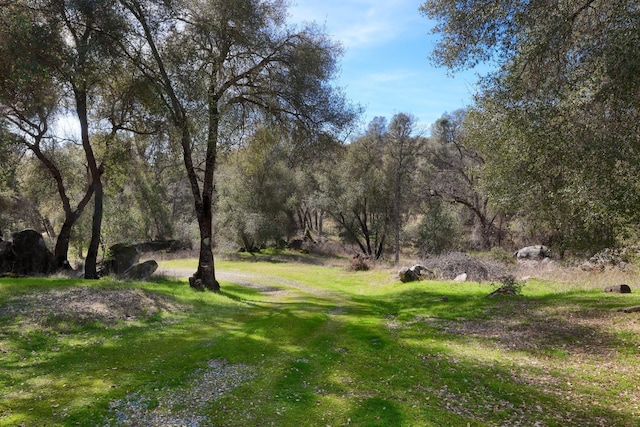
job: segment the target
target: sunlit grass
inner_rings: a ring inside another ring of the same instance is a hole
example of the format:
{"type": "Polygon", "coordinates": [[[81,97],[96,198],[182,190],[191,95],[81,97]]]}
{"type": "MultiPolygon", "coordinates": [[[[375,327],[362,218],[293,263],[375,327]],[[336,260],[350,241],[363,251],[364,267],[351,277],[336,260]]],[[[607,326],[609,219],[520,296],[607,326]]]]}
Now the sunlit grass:
{"type": "MultiPolygon", "coordinates": [[[[485,298],[497,285],[430,281],[401,284],[392,270],[378,269],[362,272],[301,262],[219,260],[216,265],[222,279],[222,293],[193,292],[185,281],[159,278],[149,284],[55,279],[0,279],[0,426],[37,426],[102,425],[114,415],[109,405],[136,393],[152,403],[181,389],[209,360],[218,359],[251,367],[254,376],[198,409],[206,425],[395,426],[574,425],[638,425],[640,406],[638,355],[640,321],[636,314],[617,313],[618,306],[640,305],[640,297],[577,289],[570,290],[550,280],[530,280],[520,296],[485,298]],[[31,319],[28,312],[15,316],[3,314],[11,304],[25,303],[24,296],[73,287],[88,287],[92,289],[142,289],[180,304],[181,310],[125,320],[80,322],[53,314],[42,319],[31,319]]],[[[161,268],[196,269],[196,260],[161,261],[161,268]]]]}

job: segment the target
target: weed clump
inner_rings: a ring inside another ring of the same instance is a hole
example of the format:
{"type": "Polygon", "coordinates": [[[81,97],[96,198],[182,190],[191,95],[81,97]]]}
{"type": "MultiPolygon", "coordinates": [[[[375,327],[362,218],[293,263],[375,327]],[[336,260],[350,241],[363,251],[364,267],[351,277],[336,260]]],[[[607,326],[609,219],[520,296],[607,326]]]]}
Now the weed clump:
{"type": "Polygon", "coordinates": [[[349,270],[354,271],[367,271],[371,268],[369,264],[369,257],[360,254],[356,254],[351,260],[349,266],[349,270]]]}
{"type": "Polygon", "coordinates": [[[501,278],[501,286],[500,286],[490,294],[486,297],[490,298],[494,297],[498,295],[521,295],[524,282],[518,280],[512,275],[506,275],[501,278]]]}

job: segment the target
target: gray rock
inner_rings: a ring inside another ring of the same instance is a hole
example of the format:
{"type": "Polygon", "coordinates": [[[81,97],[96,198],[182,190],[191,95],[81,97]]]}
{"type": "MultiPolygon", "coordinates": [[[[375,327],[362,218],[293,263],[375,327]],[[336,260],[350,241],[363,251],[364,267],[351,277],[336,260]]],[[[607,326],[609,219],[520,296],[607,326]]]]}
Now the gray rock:
{"type": "Polygon", "coordinates": [[[411,270],[415,271],[417,274],[423,278],[428,277],[433,277],[433,272],[423,265],[418,264],[411,267],[411,270]]]}
{"type": "Polygon", "coordinates": [[[422,265],[415,265],[411,267],[404,267],[399,270],[398,274],[400,279],[403,283],[421,280],[434,277],[433,272],[426,267],[422,265]]]}
{"type": "Polygon", "coordinates": [[[467,273],[464,273],[457,275],[453,280],[457,282],[464,282],[466,281],[468,276],[467,273]]]}
{"type": "Polygon", "coordinates": [[[28,275],[46,274],[52,271],[54,264],[54,256],[48,249],[41,234],[32,229],[26,229],[12,234],[12,243],[11,250],[14,256],[12,272],[19,274],[28,275]]]}
{"type": "Polygon", "coordinates": [[[535,246],[531,246],[525,247],[519,250],[515,254],[516,258],[520,260],[521,259],[536,259],[540,260],[551,256],[551,250],[547,246],[541,245],[537,245],[535,246]]]}
{"type": "Polygon", "coordinates": [[[419,275],[413,270],[407,267],[404,267],[400,269],[398,273],[400,281],[404,283],[415,281],[419,280],[419,275]]]}
{"type": "Polygon", "coordinates": [[[140,257],[140,253],[135,245],[128,245],[121,243],[119,243],[112,246],[108,249],[109,253],[109,257],[104,261],[102,274],[107,275],[112,274],[117,275],[121,275],[127,271],[130,268],[139,262],[140,257]]]}
{"type": "Polygon", "coordinates": [[[13,250],[13,245],[11,241],[0,241],[0,273],[8,273],[12,271],[15,260],[15,254],[13,250]]]}
{"type": "Polygon", "coordinates": [[[608,287],[605,288],[605,292],[624,293],[631,293],[631,290],[629,285],[625,284],[621,284],[617,285],[608,287]]]}
{"type": "Polygon", "coordinates": [[[156,270],[157,270],[158,266],[157,262],[154,260],[149,260],[142,263],[136,264],[127,269],[121,276],[122,278],[126,280],[147,281],[156,270]]]}

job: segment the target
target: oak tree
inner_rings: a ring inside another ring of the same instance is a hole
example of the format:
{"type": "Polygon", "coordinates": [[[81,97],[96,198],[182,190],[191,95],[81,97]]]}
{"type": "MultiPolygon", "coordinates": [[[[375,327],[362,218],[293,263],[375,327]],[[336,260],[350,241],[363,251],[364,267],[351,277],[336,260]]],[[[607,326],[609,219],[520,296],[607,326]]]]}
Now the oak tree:
{"type": "Polygon", "coordinates": [[[441,38],[432,56],[435,62],[455,70],[470,67],[482,61],[494,62],[496,69],[483,78],[476,102],[475,125],[490,172],[485,177],[496,201],[511,204],[517,214],[527,213],[527,218],[538,218],[549,231],[549,237],[562,247],[586,247],[596,251],[598,246],[609,245],[639,220],[640,193],[634,179],[640,159],[640,11],[633,0],[561,2],[533,1],[497,1],[490,4],[480,1],[427,0],[421,7],[421,11],[438,22],[434,30],[441,38]],[[481,132],[482,125],[494,132],[481,132]]]}
{"type": "Polygon", "coordinates": [[[171,2],[136,0],[121,0],[121,4],[128,10],[137,23],[137,31],[127,47],[128,55],[156,85],[157,94],[164,100],[170,118],[179,136],[185,168],[189,179],[200,233],[200,253],[197,272],[189,279],[194,288],[218,290],[219,284],[215,277],[213,251],[213,211],[215,199],[215,171],[220,144],[242,137],[244,127],[255,127],[262,123],[276,123],[303,144],[313,144],[322,133],[339,131],[354,119],[355,111],[348,106],[341,92],[329,84],[335,75],[340,48],[326,37],[318,27],[308,26],[298,29],[286,25],[286,5],[284,1],[240,0],[188,0],[171,2]]]}

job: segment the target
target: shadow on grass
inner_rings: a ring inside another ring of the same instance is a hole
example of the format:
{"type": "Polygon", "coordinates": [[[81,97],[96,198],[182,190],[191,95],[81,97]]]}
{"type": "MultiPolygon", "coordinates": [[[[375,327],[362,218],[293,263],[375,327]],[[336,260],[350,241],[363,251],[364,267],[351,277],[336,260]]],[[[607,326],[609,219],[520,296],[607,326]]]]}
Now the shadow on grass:
{"type": "MultiPolygon", "coordinates": [[[[399,291],[383,297],[319,295],[298,294],[274,301],[255,289],[228,284],[221,294],[180,294],[181,302],[190,301],[191,308],[182,318],[169,317],[145,324],[92,325],[74,330],[72,337],[49,330],[2,332],[0,342],[8,352],[0,355],[3,387],[10,393],[0,400],[4,409],[0,425],[100,425],[109,410],[109,402],[139,391],[149,395],[172,392],[212,358],[251,365],[258,375],[242,387],[208,403],[209,423],[216,425],[357,425],[361,426],[440,425],[573,425],[637,425],[633,413],[613,410],[611,399],[620,397],[594,388],[602,404],[566,385],[574,379],[560,368],[564,357],[540,353],[536,347],[555,349],[554,333],[538,331],[555,307],[567,307],[566,299],[546,297],[487,300],[480,288],[467,294],[458,289],[447,294],[442,288],[399,291]],[[499,329],[506,339],[525,329],[527,345],[494,355],[500,339],[488,332],[499,329]],[[546,365],[524,366],[513,362],[521,351],[531,357],[557,358],[557,372],[551,376],[546,365]],[[389,328],[388,321],[400,319],[398,328],[389,328]]],[[[581,324],[557,308],[558,328],[570,328],[560,341],[576,333],[607,332],[596,325],[581,324]],[[588,331],[573,330],[570,326],[588,327],[588,331]]],[[[587,300],[588,307],[577,304],[573,315],[601,306],[587,300]]],[[[604,335],[603,345],[621,346],[616,337],[604,335]]],[[[172,283],[160,283],[162,293],[173,293],[172,283]]],[[[0,326],[11,325],[12,319],[2,318],[0,326]]]]}
{"type": "Polygon", "coordinates": [[[515,350],[529,353],[533,356],[556,352],[567,355],[582,354],[604,357],[612,356],[616,350],[635,345],[620,337],[620,330],[614,325],[624,324],[624,320],[629,318],[628,314],[616,312],[622,303],[626,306],[640,303],[640,299],[585,292],[578,294],[552,294],[540,296],[502,296],[490,299],[486,298],[487,292],[477,290],[464,294],[457,292],[448,294],[440,289],[425,288],[400,291],[384,299],[356,295],[350,299],[372,315],[406,323],[421,322],[438,333],[485,339],[506,350],[515,350]]]}

